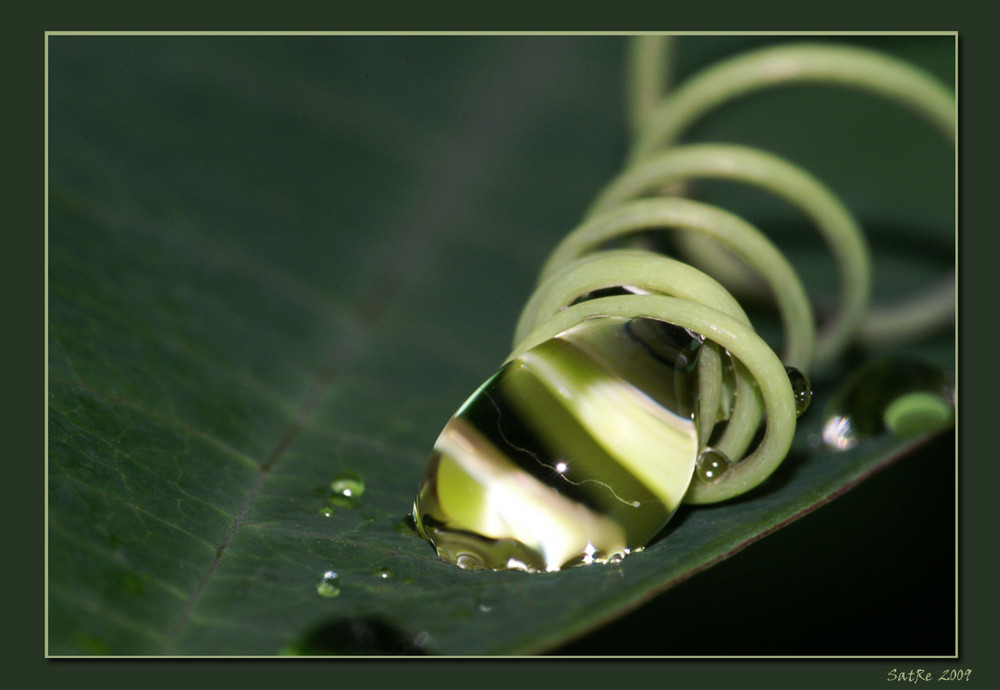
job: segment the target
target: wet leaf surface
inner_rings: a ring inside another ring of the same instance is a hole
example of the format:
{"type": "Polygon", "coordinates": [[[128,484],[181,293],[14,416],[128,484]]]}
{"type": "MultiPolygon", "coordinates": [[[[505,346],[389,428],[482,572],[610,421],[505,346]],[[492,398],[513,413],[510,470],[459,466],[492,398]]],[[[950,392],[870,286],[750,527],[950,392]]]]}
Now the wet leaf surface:
{"type": "MultiPolygon", "coordinates": [[[[518,572],[465,572],[442,562],[403,524],[430,448],[449,415],[506,356],[516,318],[545,256],[619,167],[625,147],[619,37],[139,37],[50,37],[48,557],[49,652],[56,655],[403,654],[522,654],[551,650],[632,609],[830,500],[917,444],[884,438],[840,454],[817,445],[820,413],[805,416],[795,451],[769,484],[736,502],[683,511],[647,550],[618,564],[534,576],[518,572]],[[347,471],[364,480],[361,495],[334,497],[330,482],[347,471]],[[336,571],[339,594],[320,597],[316,584],[336,571]]],[[[949,155],[928,136],[926,146],[906,149],[902,166],[877,163],[856,176],[850,160],[831,164],[850,205],[870,212],[888,237],[911,222],[932,248],[942,216],[946,251],[951,207],[936,196],[942,177],[912,190],[898,171],[949,155]],[[890,192],[871,190],[864,175],[874,175],[890,192]]],[[[883,290],[901,290],[941,268],[930,250],[918,270],[902,270],[883,290]]],[[[947,371],[954,368],[952,341],[946,335],[916,351],[947,371]]],[[[950,51],[921,43],[907,53],[948,76],[950,51]]],[[[683,54],[681,73],[733,46],[714,39],[683,54]]],[[[901,125],[884,136],[922,136],[901,125]]],[[[704,136],[731,124],[706,121],[704,136]]],[[[794,135],[774,146],[801,150],[794,135]]],[[[815,402],[836,383],[819,381],[815,402]]],[[[822,266],[805,246],[802,262],[822,266]]],[[[778,212],[773,223],[779,230],[790,222],[778,212]]],[[[735,197],[752,211],[758,200],[735,197]]]]}

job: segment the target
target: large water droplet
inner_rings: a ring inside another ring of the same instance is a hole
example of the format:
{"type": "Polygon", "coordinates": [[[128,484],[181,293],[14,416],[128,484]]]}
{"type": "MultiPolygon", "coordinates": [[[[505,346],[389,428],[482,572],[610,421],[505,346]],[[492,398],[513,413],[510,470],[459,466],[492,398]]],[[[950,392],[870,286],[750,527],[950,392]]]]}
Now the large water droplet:
{"type": "Polygon", "coordinates": [[[834,394],[824,412],[823,440],[828,447],[838,450],[849,450],[865,439],[889,433],[901,438],[907,438],[948,428],[954,421],[954,390],[951,383],[941,370],[927,364],[913,360],[878,360],[864,366],[851,374],[834,394]]]}
{"type": "Polygon", "coordinates": [[[503,366],[461,407],[439,436],[412,509],[420,534],[432,542],[441,557],[464,568],[510,569],[550,571],[577,564],[601,563],[645,545],[661,529],[679,505],[694,474],[698,445],[695,415],[697,390],[696,359],[702,341],[683,329],[654,319],[592,318],[535,347],[503,366]]]}
{"type": "Polygon", "coordinates": [[[339,575],[335,572],[331,570],[323,573],[316,587],[317,593],[321,596],[328,598],[336,597],[340,594],[339,575]]]}

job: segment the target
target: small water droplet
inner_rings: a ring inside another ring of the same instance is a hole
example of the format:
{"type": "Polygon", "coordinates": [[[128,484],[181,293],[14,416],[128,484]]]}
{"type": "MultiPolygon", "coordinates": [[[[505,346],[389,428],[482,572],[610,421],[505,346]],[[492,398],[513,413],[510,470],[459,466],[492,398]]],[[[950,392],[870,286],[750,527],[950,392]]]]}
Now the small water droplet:
{"type": "Polygon", "coordinates": [[[430,645],[431,641],[431,637],[429,633],[425,631],[421,631],[414,637],[413,642],[414,646],[419,649],[426,649],[430,645]]]}
{"type": "Polygon", "coordinates": [[[339,575],[333,571],[325,571],[316,586],[317,593],[321,596],[328,598],[336,597],[340,594],[339,575]]]}
{"type": "Polygon", "coordinates": [[[384,580],[391,578],[393,574],[389,568],[385,566],[380,567],[376,568],[373,574],[377,577],[384,580]]]}
{"type": "Polygon", "coordinates": [[[865,439],[891,433],[898,438],[907,438],[944,429],[951,425],[954,419],[954,390],[949,380],[941,370],[917,360],[877,360],[853,372],[833,395],[824,413],[823,440],[828,447],[837,450],[849,450],[865,439]]]}
{"type": "Polygon", "coordinates": [[[357,498],[364,494],[365,488],[365,483],[358,473],[350,471],[344,471],[335,476],[331,483],[331,488],[335,495],[351,498],[357,498]]]}
{"type": "Polygon", "coordinates": [[[334,509],[330,506],[322,506],[317,512],[321,515],[325,517],[330,517],[334,515],[334,509]]]}
{"type": "Polygon", "coordinates": [[[496,604],[496,600],[491,597],[487,596],[479,599],[477,603],[477,607],[480,612],[487,613],[491,612],[495,608],[496,604]]]}
{"type": "Polygon", "coordinates": [[[699,455],[697,462],[696,469],[697,474],[700,480],[706,483],[715,483],[732,465],[732,461],[725,454],[718,450],[713,448],[705,448],[699,455]]]}
{"type": "Polygon", "coordinates": [[[796,412],[797,416],[801,416],[808,408],[813,394],[811,385],[807,377],[799,369],[792,367],[786,367],[785,369],[792,387],[796,408],[796,412]]]}

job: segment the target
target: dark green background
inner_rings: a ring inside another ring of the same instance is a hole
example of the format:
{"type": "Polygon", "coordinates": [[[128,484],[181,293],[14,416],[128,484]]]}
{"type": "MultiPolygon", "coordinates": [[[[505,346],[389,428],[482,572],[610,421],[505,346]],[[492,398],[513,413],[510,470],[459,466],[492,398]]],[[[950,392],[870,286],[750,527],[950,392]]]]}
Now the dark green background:
{"type": "MultiPolygon", "coordinates": [[[[178,452],[218,453],[268,459],[318,391],[316,406],[359,437],[324,446],[320,432],[304,452],[329,455],[327,473],[388,450],[410,463],[375,500],[387,516],[419,474],[421,458],[449,413],[505,355],[513,323],[543,257],[617,168],[625,149],[620,70],[622,40],[615,38],[140,38],[54,37],[50,43],[50,403],[50,452],[57,456],[51,500],[50,586],[65,600],[75,588],[98,602],[145,590],[127,564],[95,577],[79,543],[99,543],[128,557],[127,539],[142,543],[147,525],[125,538],[94,520],[125,491],[157,514],[177,486],[240,506],[218,474],[183,472],[158,487],[162,472],[138,487],[135,449],[155,450],[167,467],[178,452]],[[118,446],[114,464],[87,462],[88,444],[118,446]],[[158,420],[195,420],[179,438],[161,439],[158,420]]],[[[569,653],[713,654],[948,653],[952,648],[951,571],[951,441],[944,439],[828,507],[674,590],[621,622],[560,650],[569,653]]],[[[886,167],[880,154],[918,130],[904,118],[867,133],[859,148],[871,152],[873,166],[856,167],[833,136],[813,134],[831,102],[818,99],[798,131],[783,119],[773,149],[802,156],[835,179],[839,191],[893,244],[904,229],[931,243],[943,214],[934,177],[914,191],[903,172],[942,150],[932,136],[904,152],[915,162],[886,167]]],[[[745,112],[707,122],[700,136],[729,131],[753,143],[776,128],[767,108],[786,108],[762,99],[745,112]]],[[[693,39],[679,67],[682,73],[761,39],[693,39]]],[[[902,52],[949,77],[950,44],[906,41],[902,52]]],[[[224,536],[228,522],[196,500],[179,510],[192,524],[224,536]]],[[[52,606],[52,637],[82,624],[64,603],[52,606]]],[[[105,651],[98,636],[85,635],[54,653],[105,651]]],[[[950,361],[947,336],[926,352],[932,358],[950,361]]],[[[270,510],[297,495],[278,492],[256,507],[270,510]]],[[[789,232],[794,221],[781,209],[763,209],[789,232]]],[[[737,195],[732,203],[760,213],[760,199],[737,195]]],[[[237,462],[225,465],[234,485],[248,481],[237,462]]],[[[859,123],[835,121],[846,133],[859,123]]],[[[882,288],[907,287],[895,278],[882,288]]]]}

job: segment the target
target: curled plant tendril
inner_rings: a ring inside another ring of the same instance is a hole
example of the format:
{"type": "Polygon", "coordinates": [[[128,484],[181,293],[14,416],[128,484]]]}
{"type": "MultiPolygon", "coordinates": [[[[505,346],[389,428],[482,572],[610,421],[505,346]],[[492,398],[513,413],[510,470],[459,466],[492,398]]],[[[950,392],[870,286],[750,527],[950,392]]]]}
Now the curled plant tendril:
{"type": "Polygon", "coordinates": [[[897,103],[925,118],[954,144],[957,106],[952,91],[910,64],[868,49],[836,45],[794,44],[756,50],[713,65],[666,95],[669,37],[648,36],[637,39],[633,52],[631,116],[636,139],[625,170],[602,191],[585,218],[552,252],[522,313],[509,360],[583,320],[598,316],[650,317],[688,328],[724,349],[734,360],[735,384],[724,381],[717,348],[699,362],[701,441],[704,445],[718,416],[729,418],[724,433],[713,446],[735,462],[715,483],[693,482],[684,500],[690,503],[716,502],[741,494],[763,481],[783,461],[794,435],[796,411],[785,365],[806,373],[828,367],[851,342],[909,339],[954,319],[954,277],[901,305],[871,309],[871,260],[864,234],[850,212],[823,183],[791,162],[761,150],[726,144],[676,144],[686,129],[710,111],[744,95],[771,87],[808,83],[854,88],[897,103]],[[729,179],[756,186],[797,206],[817,228],[838,265],[842,297],[836,312],[816,334],[813,313],[801,281],[776,247],[753,225],[727,211],[670,193],[689,181],[706,178],[729,179]],[[712,278],[695,268],[651,251],[632,249],[604,249],[610,242],[660,228],[684,232],[684,245],[697,254],[702,265],[722,278],[730,268],[719,246],[738,256],[769,285],[784,325],[784,344],[781,358],[756,334],[736,300],[712,278]],[[721,404],[735,386],[735,406],[731,414],[705,414],[704,405],[721,404]],[[617,287],[636,293],[576,302],[593,291],[617,287]],[[764,439],[748,453],[754,434],[766,418],[764,439]]]}
{"type": "Polygon", "coordinates": [[[955,95],[928,75],[905,63],[867,49],[803,43],[753,51],[717,64],[668,91],[669,38],[650,35],[634,43],[631,102],[635,143],[624,170],[603,189],[581,222],[551,253],[517,323],[514,348],[502,367],[459,409],[439,436],[414,503],[415,526],[443,558],[465,568],[555,570],[573,565],[616,561],[648,544],[681,503],[713,503],[740,495],[762,483],[784,460],[809,393],[806,375],[830,366],[851,343],[911,338],[954,318],[954,278],[911,301],[879,310],[871,308],[871,261],[865,235],[848,209],[820,180],[790,161],[758,149],[721,143],[677,143],[686,129],[710,111],[750,92],[782,85],[817,83],[858,89],[894,101],[925,117],[954,143],[955,95]],[[820,234],[838,266],[841,297],[836,308],[818,330],[806,289],[781,251],[756,227],[736,214],[682,195],[690,182],[710,177],[755,186],[801,210],[820,234]],[[747,269],[767,286],[783,325],[781,356],[757,334],[741,305],[722,283],[744,290],[747,269]],[[629,242],[666,229],[701,268],[629,242]]]}

